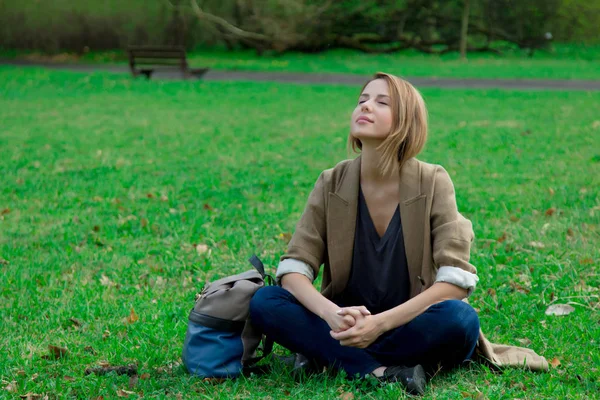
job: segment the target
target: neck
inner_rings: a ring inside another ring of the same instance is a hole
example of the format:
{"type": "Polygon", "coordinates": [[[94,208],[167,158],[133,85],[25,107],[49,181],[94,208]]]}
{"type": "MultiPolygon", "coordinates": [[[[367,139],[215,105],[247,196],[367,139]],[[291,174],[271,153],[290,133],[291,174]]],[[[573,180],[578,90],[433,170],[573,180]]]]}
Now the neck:
{"type": "Polygon", "coordinates": [[[382,184],[394,182],[398,181],[398,177],[395,173],[384,175],[379,165],[381,155],[377,148],[381,143],[380,141],[374,142],[364,141],[362,142],[361,157],[361,183],[369,183],[382,184]]]}

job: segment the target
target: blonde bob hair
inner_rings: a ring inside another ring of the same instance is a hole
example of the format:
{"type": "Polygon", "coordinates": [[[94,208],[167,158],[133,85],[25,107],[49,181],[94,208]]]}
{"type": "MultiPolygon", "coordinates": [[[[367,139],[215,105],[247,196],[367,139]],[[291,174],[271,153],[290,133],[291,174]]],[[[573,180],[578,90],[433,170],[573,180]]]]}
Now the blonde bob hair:
{"type": "MultiPolygon", "coordinates": [[[[361,93],[370,82],[377,79],[382,79],[388,84],[392,114],[392,128],[386,139],[379,145],[378,149],[381,154],[380,167],[384,175],[392,174],[395,169],[400,170],[406,161],[420,153],[424,146],[427,138],[427,110],[420,92],[408,82],[398,77],[386,73],[378,72],[361,89],[361,93]]],[[[361,141],[350,133],[348,143],[354,152],[358,153],[362,147],[361,141]]]]}

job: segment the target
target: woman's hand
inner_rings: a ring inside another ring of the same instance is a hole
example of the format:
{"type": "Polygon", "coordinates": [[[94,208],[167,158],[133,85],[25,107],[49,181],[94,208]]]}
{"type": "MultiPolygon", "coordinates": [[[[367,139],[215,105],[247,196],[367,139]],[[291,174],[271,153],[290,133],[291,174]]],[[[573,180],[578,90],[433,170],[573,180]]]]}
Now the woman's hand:
{"type": "Polygon", "coordinates": [[[336,332],[332,330],[330,334],[334,339],[339,340],[341,345],[345,346],[361,348],[365,348],[372,344],[384,331],[378,317],[371,315],[361,315],[355,320],[355,324],[350,328],[341,332],[336,332]]]}
{"type": "Polygon", "coordinates": [[[352,307],[346,307],[339,309],[333,309],[324,315],[323,319],[326,321],[333,332],[341,332],[353,327],[356,323],[357,319],[367,315],[371,315],[367,308],[363,306],[356,306],[352,307]]]}

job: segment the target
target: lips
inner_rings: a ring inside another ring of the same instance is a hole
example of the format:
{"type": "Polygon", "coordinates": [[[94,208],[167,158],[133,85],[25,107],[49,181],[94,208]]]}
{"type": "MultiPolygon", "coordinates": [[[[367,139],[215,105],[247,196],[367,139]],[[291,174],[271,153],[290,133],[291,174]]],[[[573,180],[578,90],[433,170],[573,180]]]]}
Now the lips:
{"type": "Polygon", "coordinates": [[[375,122],[369,118],[365,116],[361,116],[357,118],[356,122],[360,122],[362,121],[371,123],[375,122]]]}

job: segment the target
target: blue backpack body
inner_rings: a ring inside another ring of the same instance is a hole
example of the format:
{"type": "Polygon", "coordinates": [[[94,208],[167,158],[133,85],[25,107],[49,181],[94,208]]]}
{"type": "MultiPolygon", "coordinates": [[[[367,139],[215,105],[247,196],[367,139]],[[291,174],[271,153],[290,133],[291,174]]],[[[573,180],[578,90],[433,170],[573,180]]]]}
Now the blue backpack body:
{"type": "Polygon", "coordinates": [[[256,363],[269,354],[272,349],[272,342],[253,327],[249,318],[249,302],[255,292],[265,285],[265,278],[273,279],[264,273],[264,266],[257,257],[253,256],[250,261],[256,269],[220,279],[205,286],[197,297],[194,308],[190,311],[188,325],[183,347],[182,360],[189,373],[205,378],[234,378],[245,372],[258,372],[262,370],[255,367],[256,363]],[[263,341],[262,355],[258,358],[255,353],[263,341]]]}

